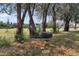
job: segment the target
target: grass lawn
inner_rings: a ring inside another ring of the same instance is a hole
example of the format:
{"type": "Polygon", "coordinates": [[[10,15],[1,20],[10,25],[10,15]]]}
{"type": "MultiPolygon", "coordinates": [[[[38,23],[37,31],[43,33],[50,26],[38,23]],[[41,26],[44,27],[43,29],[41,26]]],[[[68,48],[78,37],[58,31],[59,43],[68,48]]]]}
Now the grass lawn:
{"type": "MultiPolygon", "coordinates": [[[[73,30],[75,29],[70,29],[70,31],[69,32],[65,32],[61,31],[58,33],[53,34],[53,37],[49,39],[51,40],[47,42],[45,41],[39,39],[41,38],[37,38],[35,39],[30,41],[26,41],[22,44],[17,42],[10,42],[10,40],[14,40],[14,36],[16,32],[16,29],[7,29],[9,30],[5,29],[0,29],[0,37],[7,37],[5,38],[0,38],[0,55],[34,55],[32,56],[37,55],[79,55],[79,29],[73,30]],[[6,39],[11,39],[9,40],[6,39]],[[40,40],[37,40],[38,39],[40,40]]],[[[23,32],[26,37],[30,36],[29,35],[29,30],[27,29],[23,29],[24,31],[23,32]]],[[[52,32],[52,27],[51,29],[47,29],[47,31],[52,32]]],[[[63,30],[62,28],[61,30],[63,30]]]]}

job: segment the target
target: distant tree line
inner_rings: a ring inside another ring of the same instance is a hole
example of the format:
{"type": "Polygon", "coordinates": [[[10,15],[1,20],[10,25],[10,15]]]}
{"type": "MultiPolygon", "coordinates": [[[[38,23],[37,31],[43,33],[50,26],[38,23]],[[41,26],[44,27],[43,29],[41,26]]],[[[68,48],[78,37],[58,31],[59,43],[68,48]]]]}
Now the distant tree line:
{"type": "MultiPolygon", "coordinates": [[[[0,21],[0,29],[7,29],[16,28],[16,23],[14,23],[7,21],[6,23],[2,21],[0,21]]],[[[24,24],[23,27],[23,28],[27,28],[28,26],[28,24],[24,24]]]]}

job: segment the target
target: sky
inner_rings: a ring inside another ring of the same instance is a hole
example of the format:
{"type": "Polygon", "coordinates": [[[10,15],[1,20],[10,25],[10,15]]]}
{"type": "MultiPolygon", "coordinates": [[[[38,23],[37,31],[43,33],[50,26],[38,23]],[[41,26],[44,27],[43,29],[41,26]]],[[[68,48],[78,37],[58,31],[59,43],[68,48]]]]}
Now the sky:
{"type": "MultiPolygon", "coordinates": [[[[9,22],[16,23],[17,23],[17,15],[16,11],[12,13],[11,14],[11,15],[6,14],[8,13],[0,13],[0,21],[2,21],[6,23],[9,19],[9,22]]],[[[33,16],[34,23],[41,23],[40,19],[41,20],[36,14],[36,11],[33,12],[35,12],[33,16]]],[[[30,23],[29,22],[29,16],[27,12],[24,22],[26,24],[30,23]]],[[[51,17],[49,16],[47,16],[47,23],[49,21],[51,17]]],[[[0,8],[6,7],[5,3],[4,6],[0,6],[0,8]]],[[[15,6],[15,4],[12,5],[15,6]]],[[[24,12],[20,13],[23,14],[23,13],[24,12]]],[[[10,7],[9,6],[9,8],[10,8],[10,7]]],[[[14,7],[13,6],[13,8],[14,8],[14,7]]]]}
{"type": "MultiPolygon", "coordinates": [[[[16,13],[14,14],[9,15],[5,13],[0,13],[0,21],[2,21],[6,23],[8,19],[10,21],[8,22],[17,23],[17,15],[16,17],[17,14],[16,13]]],[[[35,23],[40,23],[41,22],[39,18],[35,15],[34,14],[33,19],[35,23]]],[[[29,23],[29,17],[30,16],[26,15],[24,23],[27,24],[29,23]]],[[[47,23],[50,19],[50,16],[47,16],[47,23]]]]}
{"type": "MultiPolygon", "coordinates": [[[[8,22],[16,23],[17,22],[17,18],[16,14],[9,15],[5,13],[0,13],[0,21],[7,22],[8,19],[10,21],[8,22]]],[[[28,25],[29,21],[29,16],[26,16],[25,19],[24,23],[27,23],[28,25]]],[[[35,23],[38,23],[39,22],[37,18],[38,17],[33,16],[35,23]]]]}

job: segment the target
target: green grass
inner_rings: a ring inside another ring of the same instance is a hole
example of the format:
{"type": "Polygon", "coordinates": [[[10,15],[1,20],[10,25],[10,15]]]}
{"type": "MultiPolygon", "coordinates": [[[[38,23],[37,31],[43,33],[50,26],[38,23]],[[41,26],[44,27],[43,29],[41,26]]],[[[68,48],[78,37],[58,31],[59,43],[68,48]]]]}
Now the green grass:
{"type": "MultiPolygon", "coordinates": [[[[60,31],[59,33],[55,33],[55,34],[53,34],[53,38],[51,38],[51,40],[50,40],[50,45],[52,43],[53,46],[55,45],[55,48],[56,46],[64,45],[65,47],[72,48],[72,47],[76,47],[76,45],[74,44],[75,41],[79,41],[79,31],[78,30],[75,30],[75,31],[63,32],[63,31],[60,31]]],[[[0,29],[0,47],[6,46],[7,47],[7,46],[10,46],[12,44],[17,42],[13,42],[15,38],[14,37],[16,33],[16,29],[15,28],[14,29],[9,29],[7,30],[7,29],[0,29]],[[13,43],[12,42],[13,42],[13,43]]],[[[26,49],[25,50],[23,50],[25,48],[23,47],[24,45],[22,46],[23,48],[20,47],[18,48],[16,44],[14,48],[15,49],[15,51],[9,53],[7,52],[9,55],[32,55],[32,56],[35,56],[35,55],[41,55],[40,50],[37,49],[35,49],[34,50],[32,49],[30,50],[30,54],[29,54],[29,51],[26,51],[26,49]],[[20,51],[19,49],[21,49],[20,51]],[[18,52],[16,52],[17,50],[18,52]],[[19,51],[18,50],[19,50],[19,51]]],[[[26,28],[23,29],[24,31],[23,32],[24,34],[23,34],[23,37],[25,41],[29,39],[29,30],[26,28]]],[[[52,28],[48,28],[48,29],[46,29],[47,32],[52,32],[52,28]]],[[[62,28],[61,30],[63,30],[62,28]]],[[[13,49],[12,47],[14,46],[11,47],[13,49]]],[[[9,49],[9,48],[6,48],[9,49]]],[[[51,46],[51,47],[53,47],[51,46]]],[[[28,42],[28,41],[27,41],[28,42]]],[[[78,44],[79,45],[79,44],[78,44]]],[[[49,46],[49,45],[48,45],[49,46]]],[[[27,47],[26,47],[27,48],[27,47]]],[[[48,49],[48,48],[47,48],[48,49]]],[[[5,50],[5,49],[4,49],[5,50]]],[[[12,51],[12,50],[11,50],[12,51]]],[[[5,53],[5,52],[4,53],[5,53]]]]}
{"type": "Polygon", "coordinates": [[[11,45],[12,41],[10,38],[2,37],[0,37],[0,47],[6,47],[11,45]]]}
{"type": "Polygon", "coordinates": [[[78,40],[79,42],[79,31],[71,31],[67,32],[62,32],[55,34],[54,33],[54,38],[57,39],[65,39],[66,38],[77,41],[78,40]]]}
{"type": "MultiPolygon", "coordinates": [[[[77,30],[78,31],[73,31],[65,32],[61,31],[64,29],[60,29],[60,32],[55,34],[54,33],[53,40],[66,39],[67,38],[72,40],[79,41],[79,31],[77,30]]],[[[16,39],[14,37],[16,33],[16,29],[15,28],[13,29],[7,29],[9,30],[5,29],[0,29],[0,37],[12,38],[10,39],[12,40],[16,39]]],[[[29,30],[26,28],[24,28],[23,31],[23,37],[25,40],[29,39],[29,30]]],[[[53,28],[47,28],[46,31],[49,32],[53,32],[52,29],[53,28]]],[[[72,30],[71,28],[70,30],[72,30]]]]}
{"type": "MultiPolygon", "coordinates": [[[[14,39],[14,37],[16,33],[16,29],[15,28],[13,29],[0,29],[0,37],[9,37],[13,39],[14,39]]],[[[28,38],[29,34],[29,30],[25,28],[26,29],[23,29],[24,36],[27,36],[24,38],[28,38]]]]}
{"type": "MultiPolygon", "coordinates": [[[[66,32],[62,32],[63,29],[60,29],[60,33],[54,34],[54,37],[59,38],[70,38],[75,40],[79,40],[78,37],[79,39],[79,31],[72,31],[66,32]]],[[[0,29],[0,37],[10,37],[14,38],[14,37],[16,33],[16,29],[15,28],[13,29],[7,29],[9,30],[5,29],[0,29]]],[[[23,31],[24,37],[27,38],[29,37],[29,30],[26,28],[24,28],[23,31]]],[[[52,29],[53,28],[47,28],[46,31],[49,32],[53,32],[52,29]]]]}
{"type": "Polygon", "coordinates": [[[55,46],[59,46],[64,45],[65,47],[72,48],[77,47],[78,49],[77,45],[79,45],[79,31],[68,31],[70,32],[65,32],[55,33],[53,36],[53,40],[52,38],[50,42],[52,42],[50,43],[57,45],[55,46]],[[77,43],[76,44],[76,42],[77,42],[77,43]]]}

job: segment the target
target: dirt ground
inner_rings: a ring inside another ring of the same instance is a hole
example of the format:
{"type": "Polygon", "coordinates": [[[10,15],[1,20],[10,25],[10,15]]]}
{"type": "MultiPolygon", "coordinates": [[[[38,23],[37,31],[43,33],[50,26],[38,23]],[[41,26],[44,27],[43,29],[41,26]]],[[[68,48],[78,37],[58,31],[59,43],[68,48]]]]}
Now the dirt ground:
{"type": "Polygon", "coordinates": [[[76,45],[73,41],[65,39],[67,40],[64,42],[62,40],[60,43],[56,43],[55,45],[55,41],[53,44],[51,41],[44,41],[40,39],[34,39],[32,40],[31,40],[27,42],[22,43],[14,42],[12,45],[8,47],[4,47],[0,48],[0,55],[3,55],[1,56],[5,55],[6,56],[7,55],[8,56],[12,55],[10,56],[78,56],[79,54],[79,48],[78,47],[79,45],[76,45]],[[65,46],[65,42],[70,42],[72,44],[69,46],[65,46]]]}

